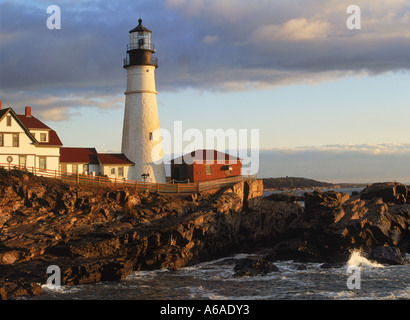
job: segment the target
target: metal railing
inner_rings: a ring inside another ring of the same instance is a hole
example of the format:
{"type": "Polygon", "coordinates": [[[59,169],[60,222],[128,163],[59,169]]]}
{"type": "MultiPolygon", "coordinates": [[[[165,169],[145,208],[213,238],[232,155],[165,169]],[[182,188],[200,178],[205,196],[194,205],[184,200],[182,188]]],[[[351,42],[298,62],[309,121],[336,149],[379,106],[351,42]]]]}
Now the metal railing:
{"type": "MultiPolygon", "coordinates": [[[[130,66],[130,60],[128,54],[123,60],[123,67],[127,67],[130,66]]],[[[156,57],[152,57],[152,65],[156,66],[157,68],[158,66],[158,58],[156,57]]]]}
{"type": "Polygon", "coordinates": [[[135,44],[127,44],[126,49],[127,47],[127,51],[132,50],[138,49],[141,50],[149,50],[155,52],[156,52],[155,45],[151,43],[152,44],[146,44],[140,45],[137,43],[135,44]]]}

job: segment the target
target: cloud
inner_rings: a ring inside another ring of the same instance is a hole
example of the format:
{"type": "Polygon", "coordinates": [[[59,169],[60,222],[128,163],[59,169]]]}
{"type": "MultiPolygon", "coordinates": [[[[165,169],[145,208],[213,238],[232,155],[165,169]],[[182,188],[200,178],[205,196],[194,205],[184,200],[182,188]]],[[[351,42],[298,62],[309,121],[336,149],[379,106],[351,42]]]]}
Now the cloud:
{"type": "Polygon", "coordinates": [[[85,90],[79,90],[74,93],[58,88],[51,92],[47,89],[15,91],[8,92],[6,100],[3,100],[3,108],[11,107],[18,113],[24,113],[24,106],[31,106],[34,114],[44,121],[65,121],[74,115],[78,115],[79,111],[84,108],[93,108],[102,110],[107,109],[120,109],[124,107],[125,98],[123,94],[119,94],[115,91],[107,87],[105,91],[100,92],[98,87],[95,91],[91,89],[85,90]]]}
{"type": "Polygon", "coordinates": [[[178,71],[174,73],[173,66],[162,65],[165,74],[173,74],[172,79],[165,76],[159,80],[159,86],[166,90],[191,87],[219,91],[240,91],[272,88],[283,85],[306,83],[316,84],[321,82],[355,76],[361,77],[408,70],[410,63],[410,43],[409,39],[410,21],[410,7],[406,1],[380,1],[360,0],[355,2],[362,8],[362,30],[349,30],[346,26],[346,21],[349,16],[346,11],[351,2],[338,0],[322,1],[317,0],[273,1],[236,1],[231,0],[211,1],[167,1],[167,7],[173,10],[176,30],[187,30],[188,38],[183,36],[177,51],[167,52],[166,62],[177,61],[178,71]],[[211,46],[204,46],[206,40],[222,39],[211,46]],[[216,38],[205,38],[211,36],[216,38]]]}
{"type": "MultiPolygon", "coordinates": [[[[125,91],[126,74],[122,66],[129,30],[136,26],[141,12],[145,26],[153,30],[153,41],[156,45],[159,62],[157,73],[157,88],[161,91],[174,91],[186,88],[220,91],[240,91],[272,88],[276,86],[298,83],[318,83],[354,75],[371,75],[410,69],[410,6],[406,0],[383,1],[357,0],[356,4],[362,8],[362,30],[354,31],[346,29],[346,8],[352,3],[344,0],[296,0],[292,1],[240,0],[181,0],[153,1],[143,0],[136,3],[124,0],[114,1],[77,1],[63,0],[59,2],[62,16],[62,29],[53,31],[46,28],[48,2],[38,0],[29,2],[20,1],[0,3],[1,26],[0,31],[1,48],[0,95],[3,100],[17,103],[12,93],[23,92],[51,94],[62,102],[67,96],[78,97],[73,99],[79,109],[84,105],[83,92],[94,92],[96,96],[105,95],[108,104],[125,91]]],[[[99,108],[104,108],[104,103],[85,101],[99,108]]],[[[23,94],[19,104],[25,103],[26,98],[23,94]]],[[[46,108],[58,108],[51,105],[41,104],[46,108]]]]}
{"type": "Polygon", "coordinates": [[[219,36],[214,36],[209,35],[205,36],[202,40],[205,44],[213,44],[219,42],[221,40],[219,36]]]}
{"type": "Polygon", "coordinates": [[[288,147],[269,149],[263,151],[269,151],[269,150],[285,152],[291,154],[291,153],[308,152],[329,152],[336,153],[357,152],[365,154],[373,155],[382,154],[405,154],[410,153],[410,144],[404,143],[394,143],[389,144],[363,144],[359,145],[351,144],[338,144],[319,146],[305,146],[289,148],[288,147]]]}
{"type": "Polygon", "coordinates": [[[261,42],[281,40],[308,40],[321,39],[326,38],[331,27],[331,26],[328,22],[319,20],[313,20],[309,21],[304,18],[300,18],[296,19],[291,19],[281,26],[273,24],[274,25],[264,25],[255,30],[252,36],[253,40],[257,42],[261,42]]]}

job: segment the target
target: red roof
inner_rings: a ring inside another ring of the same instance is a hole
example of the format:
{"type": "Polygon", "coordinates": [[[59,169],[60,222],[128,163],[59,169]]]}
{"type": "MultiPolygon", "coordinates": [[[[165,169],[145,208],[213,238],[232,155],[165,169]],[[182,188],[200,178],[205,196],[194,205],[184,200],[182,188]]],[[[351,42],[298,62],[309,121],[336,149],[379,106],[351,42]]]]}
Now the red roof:
{"type": "Polygon", "coordinates": [[[33,116],[19,115],[17,115],[17,116],[27,129],[39,129],[48,130],[49,132],[49,138],[48,142],[38,142],[37,145],[42,146],[61,146],[63,145],[61,141],[56,132],[42,122],[38,119],[33,116]]]}
{"type": "Polygon", "coordinates": [[[8,108],[0,110],[0,118],[4,117],[9,111],[14,117],[18,118],[15,120],[19,121],[27,133],[36,145],[41,146],[61,146],[63,145],[60,139],[55,131],[50,128],[42,122],[33,116],[17,115],[12,108],[8,108]],[[40,142],[35,139],[29,131],[31,129],[41,129],[49,131],[49,142],[40,142]]]}
{"type": "Polygon", "coordinates": [[[193,162],[197,162],[201,163],[205,161],[223,161],[224,163],[227,161],[233,161],[231,162],[241,161],[241,159],[219,151],[215,150],[208,150],[205,149],[201,150],[197,150],[180,157],[171,160],[172,163],[182,164],[183,163],[192,164],[193,162]]]}
{"type": "Polygon", "coordinates": [[[47,142],[38,142],[37,145],[40,146],[61,146],[63,145],[60,139],[57,134],[54,130],[50,130],[49,133],[49,141],[47,142]]]}
{"type": "Polygon", "coordinates": [[[86,148],[66,147],[61,147],[60,150],[60,162],[65,163],[80,163],[99,164],[97,156],[97,152],[95,148],[86,148]]]}
{"type": "Polygon", "coordinates": [[[42,122],[33,116],[19,115],[17,115],[27,128],[32,129],[43,129],[50,130],[50,128],[42,122]]]}
{"type": "Polygon", "coordinates": [[[102,153],[98,153],[98,158],[103,165],[111,165],[109,164],[116,165],[134,165],[134,163],[129,160],[124,154],[120,154],[102,153]]]}

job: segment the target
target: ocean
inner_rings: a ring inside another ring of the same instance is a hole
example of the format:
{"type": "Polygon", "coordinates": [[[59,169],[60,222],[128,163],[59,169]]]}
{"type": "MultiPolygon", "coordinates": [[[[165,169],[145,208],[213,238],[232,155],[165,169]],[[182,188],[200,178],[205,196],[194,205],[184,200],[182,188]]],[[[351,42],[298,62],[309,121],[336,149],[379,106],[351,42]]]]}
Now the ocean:
{"type": "Polygon", "coordinates": [[[224,301],[243,300],[387,300],[410,299],[410,266],[382,265],[369,260],[363,257],[357,252],[353,252],[351,257],[344,266],[332,268],[322,268],[322,263],[303,263],[291,261],[283,261],[274,263],[280,270],[264,275],[238,278],[234,276],[233,268],[238,260],[252,255],[240,254],[176,270],[164,270],[135,272],[126,278],[119,281],[75,286],[63,286],[59,289],[51,289],[44,285],[42,295],[29,298],[33,300],[70,300],[74,299],[87,300],[219,300],[224,301]],[[352,266],[357,268],[349,271],[352,266]]]}
{"type": "MultiPolygon", "coordinates": [[[[342,266],[331,268],[322,268],[323,263],[305,263],[290,261],[278,261],[274,262],[279,271],[257,276],[240,278],[234,277],[234,266],[239,259],[255,256],[251,254],[239,254],[177,270],[164,270],[135,272],[126,278],[115,282],[104,282],[90,285],[64,286],[58,289],[48,287],[43,285],[43,295],[22,299],[39,300],[206,300],[221,301],[244,300],[403,300],[410,300],[410,266],[394,265],[382,265],[361,256],[360,252],[352,252],[350,259],[342,266]]],[[[361,191],[356,189],[342,190],[346,192],[361,191]]]]}

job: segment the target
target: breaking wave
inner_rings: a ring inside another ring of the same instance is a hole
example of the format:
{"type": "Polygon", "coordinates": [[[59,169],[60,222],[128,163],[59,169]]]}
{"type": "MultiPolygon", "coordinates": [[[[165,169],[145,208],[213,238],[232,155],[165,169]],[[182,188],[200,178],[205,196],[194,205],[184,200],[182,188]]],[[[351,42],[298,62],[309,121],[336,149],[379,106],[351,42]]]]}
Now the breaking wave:
{"type": "Polygon", "coordinates": [[[357,266],[379,268],[383,268],[384,266],[376,262],[372,261],[368,259],[363,256],[361,251],[359,250],[353,250],[347,264],[348,267],[357,266]]]}

